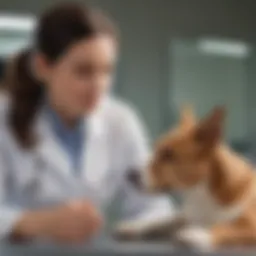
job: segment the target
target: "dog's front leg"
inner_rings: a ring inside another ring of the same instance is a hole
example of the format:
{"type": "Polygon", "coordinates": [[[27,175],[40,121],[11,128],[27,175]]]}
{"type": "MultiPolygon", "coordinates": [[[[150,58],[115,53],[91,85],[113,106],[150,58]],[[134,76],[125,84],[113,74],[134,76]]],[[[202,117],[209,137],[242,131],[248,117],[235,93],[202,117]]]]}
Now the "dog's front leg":
{"type": "Polygon", "coordinates": [[[175,244],[181,247],[183,247],[191,249],[198,249],[204,251],[212,250],[215,246],[213,242],[213,237],[210,229],[205,228],[198,226],[187,226],[187,227],[180,229],[175,235],[174,240],[173,240],[175,244]]]}
{"type": "Polygon", "coordinates": [[[175,215],[160,219],[152,220],[143,220],[125,221],[118,224],[115,230],[114,235],[118,240],[170,240],[175,233],[184,225],[186,224],[184,218],[177,214],[175,215]]]}
{"type": "Polygon", "coordinates": [[[217,249],[222,247],[237,246],[247,246],[256,245],[256,229],[255,225],[247,223],[244,220],[240,222],[240,219],[234,222],[224,223],[216,225],[211,228],[203,228],[198,226],[194,227],[189,227],[179,230],[176,235],[176,242],[181,246],[203,250],[212,250],[217,249]]]}

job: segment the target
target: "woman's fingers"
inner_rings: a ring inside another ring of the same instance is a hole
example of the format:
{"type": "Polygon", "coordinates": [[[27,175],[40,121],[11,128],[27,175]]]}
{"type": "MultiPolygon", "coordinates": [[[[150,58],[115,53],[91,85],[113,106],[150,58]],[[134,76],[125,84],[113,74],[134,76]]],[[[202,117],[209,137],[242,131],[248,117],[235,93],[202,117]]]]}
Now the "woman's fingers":
{"type": "Polygon", "coordinates": [[[80,240],[80,238],[85,240],[90,238],[91,237],[99,230],[103,223],[102,218],[96,208],[88,201],[76,201],[69,203],[67,206],[68,211],[69,211],[71,216],[69,220],[71,221],[69,231],[71,236],[74,236],[75,241],[76,240],[80,240]]]}

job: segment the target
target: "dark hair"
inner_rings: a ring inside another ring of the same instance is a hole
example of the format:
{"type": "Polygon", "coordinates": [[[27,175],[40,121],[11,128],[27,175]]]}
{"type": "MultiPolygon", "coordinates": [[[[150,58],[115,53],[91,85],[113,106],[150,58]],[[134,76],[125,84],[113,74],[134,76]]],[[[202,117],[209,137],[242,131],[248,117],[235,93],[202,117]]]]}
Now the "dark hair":
{"type": "MultiPolygon", "coordinates": [[[[116,31],[114,26],[110,20],[99,11],[87,8],[83,5],[76,3],[62,3],[50,9],[43,14],[39,20],[37,28],[35,32],[35,50],[43,54],[48,62],[54,62],[66,52],[73,45],[80,40],[88,38],[101,33],[110,35],[116,38],[116,31]]],[[[36,137],[33,130],[36,117],[42,103],[44,96],[44,92],[43,87],[37,79],[35,78],[31,69],[30,60],[33,53],[34,49],[29,49],[20,53],[13,61],[9,78],[7,81],[10,94],[11,104],[9,115],[10,126],[14,134],[20,145],[24,147],[28,148],[34,145],[36,141],[36,137]]]]}

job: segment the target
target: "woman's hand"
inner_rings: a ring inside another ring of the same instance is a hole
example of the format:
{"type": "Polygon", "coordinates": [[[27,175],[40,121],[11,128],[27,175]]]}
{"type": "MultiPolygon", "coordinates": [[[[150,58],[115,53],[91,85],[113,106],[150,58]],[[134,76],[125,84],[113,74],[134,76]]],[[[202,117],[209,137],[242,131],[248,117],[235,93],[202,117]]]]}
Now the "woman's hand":
{"type": "Polygon", "coordinates": [[[76,201],[55,208],[46,210],[31,212],[26,213],[20,220],[15,227],[13,231],[13,237],[19,237],[24,239],[43,238],[50,239],[55,242],[68,243],[78,243],[83,242],[91,238],[99,229],[102,225],[102,221],[101,217],[98,212],[95,208],[90,202],[86,201],[76,201]]]}

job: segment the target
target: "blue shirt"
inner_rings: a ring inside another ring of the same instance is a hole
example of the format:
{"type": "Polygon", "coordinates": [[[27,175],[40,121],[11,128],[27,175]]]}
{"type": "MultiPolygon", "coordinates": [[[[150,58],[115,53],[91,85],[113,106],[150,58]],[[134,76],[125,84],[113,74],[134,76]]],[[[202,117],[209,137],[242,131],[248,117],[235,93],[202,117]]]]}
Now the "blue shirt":
{"type": "Polygon", "coordinates": [[[56,137],[59,141],[61,145],[66,152],[68,156],[75,173],[75,174],[79,173],[82,154],[84,143],[84,120],[78,120],[74,127],[71,128],[66,126],[65,124],[61,119],[59,115],[51,108],[48,105],[46,108],[46,112],[49,118],[50,124],[56,137]]]}

